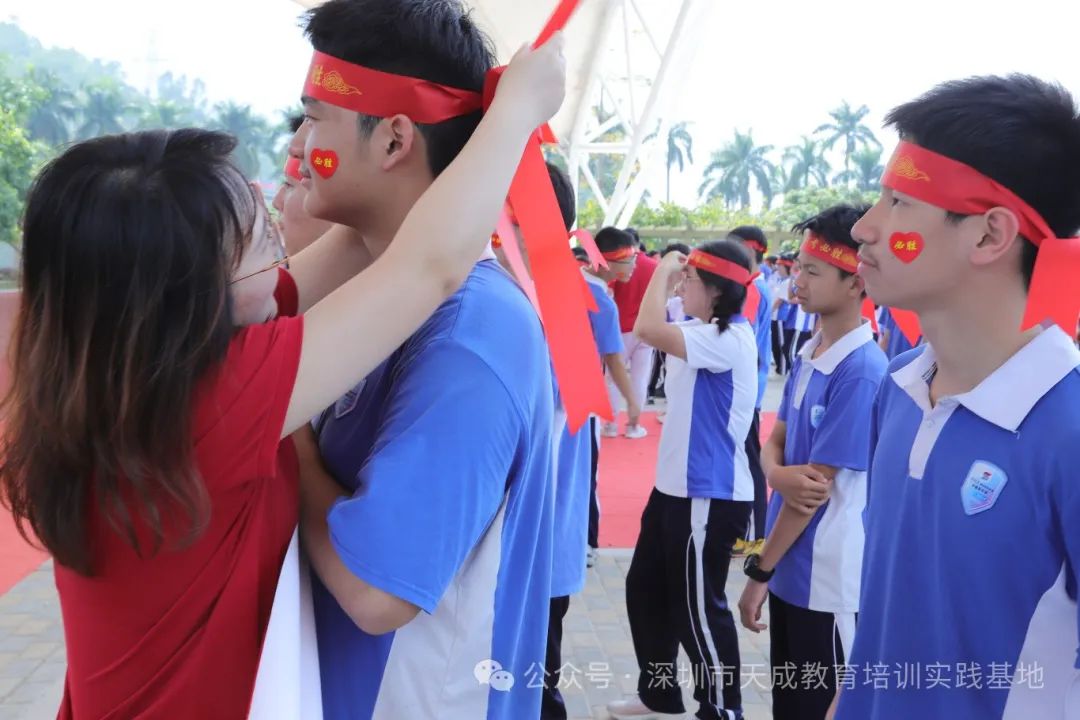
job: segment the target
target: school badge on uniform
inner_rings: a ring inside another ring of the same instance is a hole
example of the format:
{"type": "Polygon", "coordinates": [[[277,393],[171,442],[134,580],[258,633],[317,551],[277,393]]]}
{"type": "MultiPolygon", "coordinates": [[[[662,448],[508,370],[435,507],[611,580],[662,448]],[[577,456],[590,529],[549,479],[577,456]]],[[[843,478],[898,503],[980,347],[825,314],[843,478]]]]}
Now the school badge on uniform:
{"type": "Polygon", "coordinates": [[[990,509],[994,506],[1007,482],[1007,475],[998,467],[988,462],[979,460],[973,464],[961,488],[961,497],[965,513],[970,516],[990,509]]]}
{"type": "Polygon", "coordinates": [[[810,423],[812,427],[816,429],[820,424],[824,416],[826,408],[822,405],[815,405],[811,407],[810,414],[810,423]]]}

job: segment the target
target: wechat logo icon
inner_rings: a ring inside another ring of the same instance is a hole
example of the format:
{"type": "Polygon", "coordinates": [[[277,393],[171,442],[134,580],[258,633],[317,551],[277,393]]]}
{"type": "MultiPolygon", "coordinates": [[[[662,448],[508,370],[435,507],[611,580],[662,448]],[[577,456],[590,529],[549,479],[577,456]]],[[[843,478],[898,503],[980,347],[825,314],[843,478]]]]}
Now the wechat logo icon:
{"type": "Polygon", "coordinates": [[[480,685],[488,684],[493,689],[500,692],[507,692],[513,687],[515,680],[513,674],[503,669],[500,663],[491,659],[478,662],[474,668],[474,676],[480,685]]]}

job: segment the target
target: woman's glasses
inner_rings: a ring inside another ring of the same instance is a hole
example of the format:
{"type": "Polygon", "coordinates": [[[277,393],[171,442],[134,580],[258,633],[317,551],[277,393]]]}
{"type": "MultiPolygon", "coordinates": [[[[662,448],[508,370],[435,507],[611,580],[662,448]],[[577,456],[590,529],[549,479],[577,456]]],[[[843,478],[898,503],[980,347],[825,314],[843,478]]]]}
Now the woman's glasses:
{"type": "MultiPolygon", "coordinates": [[[[284,239],[272,217],[265,198],[256,185],[251,185],[253,194],[256,199],[257,207],[261,205],[262,209],[263,231],[259,237],[253,237],[251,241],[251,249],[260,249],[270,246],[275,258],[272,263],[261,269],[231,280],[229,284],[234,284],[246,279],[269,271],[281,266],[288,268],[289,257],[285,249],[284,239]]],[[[256,226],[259,221],[256,217],[256,226]]]]}

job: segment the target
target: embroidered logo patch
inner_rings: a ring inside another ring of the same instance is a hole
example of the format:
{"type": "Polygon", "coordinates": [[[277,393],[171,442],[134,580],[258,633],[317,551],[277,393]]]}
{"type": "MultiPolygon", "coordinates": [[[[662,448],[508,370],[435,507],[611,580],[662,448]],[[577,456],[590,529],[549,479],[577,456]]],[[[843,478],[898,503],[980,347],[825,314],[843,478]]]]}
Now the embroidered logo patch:
{"type": "Polygon", "coordinates": [[[994,506],[1007,482],[1007,475],[1000,468],[989,462],[979,460],[974,463],[969,471],[961,489],[961,497],[965,513],[970,516],[990,509],[994,506]]]}
{"type": "Polygon", "coordinates": [[[810,422],[812,427],[816,428],[820,425],[825,413],[825,407],[821,405],[815,405],[811,407],[810,414],[810,422]]]}

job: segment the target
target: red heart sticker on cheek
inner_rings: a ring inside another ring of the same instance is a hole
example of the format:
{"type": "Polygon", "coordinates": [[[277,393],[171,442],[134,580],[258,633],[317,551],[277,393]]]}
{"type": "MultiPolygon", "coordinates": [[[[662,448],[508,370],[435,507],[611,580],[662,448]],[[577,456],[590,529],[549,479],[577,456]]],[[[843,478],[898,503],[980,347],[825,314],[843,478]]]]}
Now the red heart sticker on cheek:
{"type": "Polygon", "coordinates": [[[337,153],[331,150],[313,149],[310,156],[311,168],[323,178],[329,178],[335,173],[338,167],[338,158],[337,153]]]}
{"type": "Polygon", "coordinates": [[[890,239],[890,249],[895,256],[904,263],[908,264],[912,262],[920,255],[924,248],[924,241],[920,233],[914,232],[898,233],[893,234],[890,239]]]}

